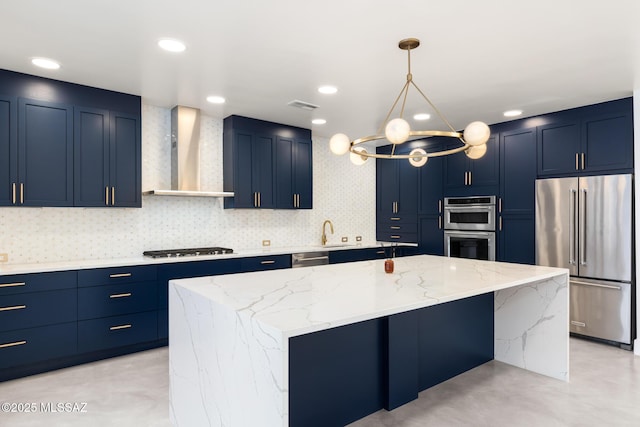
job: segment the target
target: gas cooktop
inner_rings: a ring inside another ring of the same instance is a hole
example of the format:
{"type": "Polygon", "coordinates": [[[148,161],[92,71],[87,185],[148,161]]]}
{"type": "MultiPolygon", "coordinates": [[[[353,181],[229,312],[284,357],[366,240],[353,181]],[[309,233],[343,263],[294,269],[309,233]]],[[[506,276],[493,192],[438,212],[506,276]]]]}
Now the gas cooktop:
{"type": "Polygon", "coordinates": [[[209,247],[205,248],[194,248],[176,249],[164,250],[144,251],[142,255],[153,258],[167,258],[189,256],[220,255],[218,254],[229,254],[233,253],[233,250],[229,248],[217,247],[209,247]]]}

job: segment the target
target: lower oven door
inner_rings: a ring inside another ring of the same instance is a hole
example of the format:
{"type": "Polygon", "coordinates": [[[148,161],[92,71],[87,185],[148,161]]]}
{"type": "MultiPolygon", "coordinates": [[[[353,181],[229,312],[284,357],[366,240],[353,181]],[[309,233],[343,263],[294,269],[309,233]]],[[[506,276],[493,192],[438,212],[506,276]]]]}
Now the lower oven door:
{"type": "Polygon", "coordinates": [[[468,231],[444,230],[444,240],[445,256],[453,257],[495,261],[495,232],[468,231]]]}

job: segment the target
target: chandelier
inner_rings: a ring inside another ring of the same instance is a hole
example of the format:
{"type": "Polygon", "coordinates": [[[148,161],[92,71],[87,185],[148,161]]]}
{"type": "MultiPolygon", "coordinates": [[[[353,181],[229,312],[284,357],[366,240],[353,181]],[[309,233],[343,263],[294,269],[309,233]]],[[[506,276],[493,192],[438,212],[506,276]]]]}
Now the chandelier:
{"type": "Polygon", "coordinates": [[[398,45],[400,49],[407,51],[408,59],[408,70],[405,83],[376,134],[351,140],[346,134],[339,133],[332,136],[329,143],[331,151],[338,156],[350,152],[350,160],[357,165],[363,165],[368,158],[391,159],[407,159],[414,167],[420,167],[427,163],[428,158],[448,155],[464,151],[467,156],[472,159],[479,159],[487,152],[486,143],[491,135],[488,125],[480,121],[474,121],[467,126],[462,133],[455,130],[444,116],[414,82],[411,72],[411,50],[419,47],[420,41],[415,38],[408,38],[400,41],[398,45]],[[414,88],[432,108],[440,119],[446,124],[449,130],[412,130],[409,124],[403,117],[410,86],[414,88]],[[440,136],[456,138],[463,144],[459,147],[442,151],[427,152],[422,148],[415,148],[408,154],[395,154],[395,147],[414,138],[440,136]],[[381,140],[386,138],[393,146],[390,154],[369,153],[361,144],[373,141],[381,140]],[[389,120],[401,98],[402,100],[399,117],[389,120]]]}

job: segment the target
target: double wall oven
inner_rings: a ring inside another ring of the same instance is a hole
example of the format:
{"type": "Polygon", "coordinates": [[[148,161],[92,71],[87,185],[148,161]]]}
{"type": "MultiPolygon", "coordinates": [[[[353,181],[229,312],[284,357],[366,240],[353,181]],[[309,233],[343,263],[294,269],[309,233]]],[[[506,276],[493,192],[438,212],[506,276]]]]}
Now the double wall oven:
{"type": "Polygon", "coordinates": [[[453,197],[445,198],[444,209],[444,247],[446,256],[494,261],[496,252],[495,222],[496,214],[496,196],[472,196],[470,197],[453,197]]]}

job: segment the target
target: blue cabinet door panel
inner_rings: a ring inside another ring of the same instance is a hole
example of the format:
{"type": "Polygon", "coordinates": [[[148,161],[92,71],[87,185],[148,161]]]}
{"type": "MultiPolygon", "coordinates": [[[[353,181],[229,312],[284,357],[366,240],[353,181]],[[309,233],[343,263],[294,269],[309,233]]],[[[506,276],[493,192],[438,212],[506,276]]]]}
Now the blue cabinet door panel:
{"type": "Polygon", "coordinates": [[[0,366],[6,368],[17,366],[74,355],[77,351],[77,322],[72,322],[33,328],[16,330],[0,333],[0,346],[5,346],[0,349],[0,366]]]}
{"type": "Polygon", "coordinates": [[[158,310],[158,339],[164,339],[168,338],[169,333],[168,332],[168,309],[158,310]]]}
{"type": "Polygon", "coordinates": [[[110,195],[112,205],[119,207],[141,207],[141,134],[139,117],[134,115],[112,112],[110,116],[110,178],[109,182],[113,193],[110,195]]]}
{"type": "Polygon", "coordinates": [[[84,320],[153,310],[157,309],[158,299],[157,295],[158,289],[156,281],[150,281],[103,286],[79,288],[77,296],[78,304],[78,320],[84,320]]]}
{"type": "Polygon", "coordinates": [[[73,110],[71,106],[32,100],[20,99],[18,116],[19,124],[19,165],[18,170],[24,206],[73,206],[73,110]]]}
{"type": "Polygon", "coordinates": [[[501,178],[499,205],[503,214],[530,214],[534,212],[535,196],[536,164],[534,160],[536,155],[536,128],[517,130],[501,133],[501,166],[500,170],[501,178]]]}
{"type": "Polygon", "coordinates": [[[294,142],[293,138],[277,137],[275,149],[275,174],[276,196],[276,206],[280,209],[290,209],[294,208],[294,172],[293,168],[294,146],[294,142]]]}
{"type": "Polygon", "coordinates": [[[261,271],[268,270],[288,268],[291,268],[291,255],[282,255],[266,256],[245,258],[241,258],[240,265],[241,272],[261,271]]]}
{"type": "Polygon", "coordinates": [[[437,214],[442,210],[443,188],[443,181],[444,161],[442,157],[429,158],[426,165],[420,168],[419,173],[419,195],[418,199],[419,205],[418,209],[420,214],[437,214]]]}
{"type": "Polygon", "coordinates": [[[538,175],[550,175],[568,173],[574,173],[578,170],[579,152],[581,151],[580,144],[580,124],[577,119],[572,121],[553,123],[538,127],[537,132],[537,171],[538,175]]]}
{"type": "Polygon", "coordinates": [[[502,229],[498,234],[498,258],[500,261],[535,265],[535,221],[533,216],[529,215],[504,215],[502,218],[502,229]]]}
{"type": "Polygon", "coordinates": [[[77,271],[62,271],[60,272],[55,272],[39,273],[16,275],[0,276],[0,296],[62,289],[69,289],[77,287],[77,271]]]}
{"type": "Polygon", "coordinates": [[[253,148],[254,134],[243,132],[239,132],[234,136],[235,140],[234,149],[235,149],[234,172],[234,207],[243,208],[254,207],[254,192],[252,179],[253,173],[251,167],[253,160],[253,148]]]}
{"type": "Polygon", "coordinates": [[[17,185],[17,103],[16,98],[0,96],[0,206],[8,206],[16,203],[13,199],[14,185],[17,185]]]}
{"type": "Polygon", "coordinates": [[[585,153],[584,170],[589,171],[599,171],[629,169],[633,168],[633,119],[630,111],[611,114],[590,118],[583,120],[583,152],[585,153]]]}
{"type": "Polygon", "coordinates": [[[442,217],[439,215],[430,215],[419,218],[419,237],[418,242],[420,253],[424,254],[444,256],[444,233],[442,227],[442,217]]]}
{"type": "Polygon", "coordinates": [[[157,266],[153,265],[145,265],[141,266],[128,266],[78,270],[78,287],[93,286],[151,281],[155,280],[157,276],[157,266]]]}
{"type": "Polygon", "coordinates": [[[298,196],[298,204],[297,208],[304,209],[311,209],[313,205],[312,195],[313,191],[312,180],[312,142],[309,140],[296,140],[293,163],[294,165],[294,174],[293,178],[294,186],[294,191],[298,196]]]}
{"type": "Polygon", "coordinates": [[[109,112],[105,110],[82,108],[75,108],[74,115],[74,169],[75,173],[74,186],[74,206],[107,206],[108,200],[106,188],[109,184],[109,112]]]}
{"type": "Polygon", "coordinates": [[[157,311],[147,312],[111,317],[97,319],[78,321],[78,350],[81,352],[89,352],[111,348],[119,347],[156,340],[158,336],[158,321],[157,311]]]}
{"type": "Polygon", "coordinates": [[[73,322],[77,321],[77,297],[75,289],[51,291],[0,296],[0,331],[15,330],[60,323],[73,322]]]}
{"type": "Polygon", "coordinates": [[[273,156],[274,148],[274,138],[269,136],[264,136],[258,135],[255,140],[253,145],[252,166],[252,186],[259,194],[259,208],[275,208],[273,179],[274,180],[273,156]]]}

